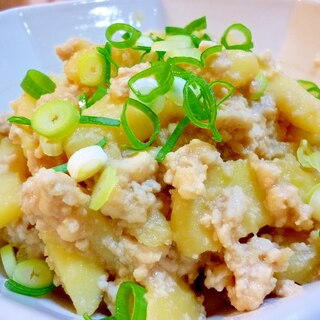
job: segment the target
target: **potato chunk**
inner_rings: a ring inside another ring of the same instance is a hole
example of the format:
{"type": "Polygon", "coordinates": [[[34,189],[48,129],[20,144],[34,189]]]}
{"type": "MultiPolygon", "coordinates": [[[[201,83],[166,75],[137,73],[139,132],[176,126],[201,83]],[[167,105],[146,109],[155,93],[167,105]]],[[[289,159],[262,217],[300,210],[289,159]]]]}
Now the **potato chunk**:
{"type": "Polygon", "coordinates": [[[320,133],[320,100],[316,98],[295,81],[280,73],[277,73],[269,80],[267,90],[275,99],[278,107],[285,117],[288,120],[295,126],[309,132],[316,133],[320,133]]]}
{"type": "Polygon", "coordinates": [[[94,261],[84,257],[74,251],[70,251],[63,247],[55,238],[51,238],[47,234],[43,239],[45,243],[49,260],[54,267],[54,270],[61,280],[63,288],[70,297],[78,314],[82,314],[86,312],[91,315],[98,307],[102,299],[102,292],[98,285],[99,279],[104,273],[103,268],[94,261]]]}

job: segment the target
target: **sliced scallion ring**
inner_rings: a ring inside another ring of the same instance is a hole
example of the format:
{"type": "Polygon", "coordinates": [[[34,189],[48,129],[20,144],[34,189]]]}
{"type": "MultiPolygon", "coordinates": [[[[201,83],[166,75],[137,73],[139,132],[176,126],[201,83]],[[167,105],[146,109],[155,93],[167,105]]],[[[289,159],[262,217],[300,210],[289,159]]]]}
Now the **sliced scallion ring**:
{"type": "Polygon", "coordinates": [[[15,268],[12,279],[16,282],[22,285],[31,289],[42,289],[48,287],[52,285],[53,277],[53,272],[49,268],[47,264],[44,260],[37,259],[33,258],[35,259],[30,259],[24,260],[18,263],[15,268]]]}
{"type": "Polygon", "coordinates": [[[222,45],[217,45],[210,47],[205,50],[201,55],[201,59],[203,63],[204,66],[205,64],[205,62],[208,57],[216,54],[221,52],[223,48],[222,45]]]}
{"type": "Polygon", "coordinates": [[[97,211],[101,209],[103,205],[107,202],[114,188],[117,184],[119,180],[116,169],[112,166],[108,165],[101,174],[93,189],[89,206],[90,209],[97,211]]]}
{"type": "Polygon", "coordinates": [[[206,17],[204,16],[201,17],[197,19],[192,21],[183,28],[188,32],[191,33],[195,31],[198,31],[206,29],[207,27],[206,17]]]}
{"type": "Polygon", "coordinates": [[[116,297],[116,320],[139,320],[146,319],[147,313],[147,303],[145,297],[146,292],[145,288],[137,284],[130,281],[125,281],[120,284],[116,297]]]}
{"type": "Polygon", "coordinates": [[[45,94],[54,92],[56,85],[48,76],[37,70],[31,69],[29,70],[28,70],[24,78],[21,83],[21,86],[23,90],[31,96],[36,99],[38,99],[43,95],[45,94]]]}
{"type": "Polygon", "coordinates": [[[4,269],[4,270],[9,278],[12,278],[14,270],[17,264],[16,256],[15,255],[14,250],[11,244],[8,244],[0,248],[0,255],[4,269]]]}
{"type": "Polygon", "coordinates": [[[221,38],[221,44],[227,49],[237,49],[247,51],[251,50],[253,48],[252,35],[250,30],[244,25],[240,23],[236,23],[231,25],[226,29],[221,38]],[[239,42],[232,40],[229,39],[231,35],[231,34],[236,31],[237,31],[241,33],[241,34],[244,38],[244,40],[239,42]]]}
{"type": "Polygon", "coordinates": [[[8,122],[12,123],[16,123],[26,125],[31,125],[31,123],[30,119],[27,118],[22,116],[12,116],[8,118],[8,122]]]}
{"type": "Polygon", "coordinates": [[[57,172],[61,172],[66,173],[67,171],[67,163],[65,163],[60,165],[59,165],[52,168],[53,170],[57,172]]]}
{"type": "Polygon", "coordinates": [[[147,103],[150,102],[160,95],[164,95],[171,87],[173,82],[172,65],[171,63],[159,61],[159,62],[153,65],[149,68],[138,73],[129,79],[128,83],[130,88],[138,98],[140,100],[147,103]],[[150,78],[153,77],[158,82],[158,86],[151,90],[147,94],[143,94],[135,85],[136,81],[140,80],[144,78],[150,78]]]}
{"type": "Polygon", "coordinates": [[[184,117],[178,124],[171,135],[170,136],[164,146],[160,149],[155,158],[156,161],[161,162],[165,159],[166,155],[171,151],[177,142],[179,138],[183,132],[185,128],[190,121],[187,117],[184,117]]]}
{"type": "Polygon", "coordinates": [[[86,104],[86,108],[89,108],[94,104],[103,98],[107,93],[107,88],[102,85],[99,85],[97,89],[92,96],[88,99],[86,104]]]}
{"type": "Polygon", "coordinates": [[[20,294],[33,297],[38,297],[46,295],[52,292],[56,287],[52,284],[47,287],[41,288],[30,288],[20,284],[15,281],[11,279],[10,279],[5,282],[5,287],[10,291],[20,294]]]}
{"type": "Polygon", "coordinates": [[[40,106],[33,114],[31,120],[31,125],[34,131],[50,140],[61,140],[71,134],[75,130],[78,125],[80,117],[79,111],[70,103],[66,101],[62,100],[52,100],[40,106]]]}
{"type": "Polygon", "coordinates": [[[111,45],[117,48],[129,48],[135,45],[136,42],[141,35],[141,32],[132,26],[128,24],[122,23],[114,23],[107,28],[106,33],[106,37],[108,41],[109,41],[111,45]],[[126,33],[127,35],[124,39],[117,41],[113,40],[116,33],[126,33]]]}
{"type": "Polygon", "coordinates": [[[91,125],[93,124],[97,125],[110,126],[120,126],[120,121],[117,119],[115,119],[104,117],[91,116],[81,115],[78,123],[91,125]]]}
{"type": "Polygon", "coordinates": [[[131,144],[128,148],[135,150],[143,150],[150,146],[154,141],[159,134],[160,130],[160,122],[157,116],[149,107],[137,100],[130,98],[128,98],[123,108],[121,116],[121,123],[124,131],[131,144]],[[138,139],[132,129],[131,129],[127,119],[126,112],[129,105],[139,110],[145,114],[149,118],[153,124],[154,128],[154,132],[146,143],[138,139]]]}
{"type": "Polygon", "coordinates": [[[267,87],[267,79],[264,73],[265,72],[260,71],[257,75],[253,81],[251,85],[250,92],[252,101],[253,100],[259,100],[264,94],[267,87]]]}
{"type": "Polygon", "coordinates": [[[311,81],[307,80],[298,80],[297,82],[302,86],[309,92],[314,95],[317,99],[320,99],[320,90],[319,86],[315,83],[311,81]]]}
{"type": "Polygon", "coordinates": [[[227,92],[224,97],[217,101],[217,107],[218,107],[227,99],[233,94],[234,90],[234,86],[227,82],[221,80],[217,80],[210,83],[211,88],[212,88],[216,85],[220,85],[224,87],[227,91],[227,92]]]}

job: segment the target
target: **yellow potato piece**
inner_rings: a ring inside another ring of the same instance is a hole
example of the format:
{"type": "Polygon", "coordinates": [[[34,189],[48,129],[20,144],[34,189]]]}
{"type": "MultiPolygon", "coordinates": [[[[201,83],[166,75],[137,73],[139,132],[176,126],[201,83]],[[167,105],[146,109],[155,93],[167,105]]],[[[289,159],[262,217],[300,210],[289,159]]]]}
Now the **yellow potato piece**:
{"type": "Polygon", "coordinates": [[[213,238],[214,233],[213,228],[210,229],[205,227],[200,221],[205,211],[203,210],[206,203],[202,199],[190,200],[182,199],[178,192],[175,189],[172,193],[172,209],[170,225],[173,233],[173,238],[180,252],[186,256],[195,258],[202,253],[206,251],[218,251],[221,246],[219,242],[213,238]]]}
{"type": "Polygon", "coordinates": [[[99,279],[104,273],[103,268],[94,260],[90,260],[82,256],[77,252],[68,250],[56,239],[47,235],[42,235],[45,245],[47,254],[54,266],[54,270],[61,280],[64,290],[70,297],[78,314],[82,314],[86,312],[90,314],[94,313],[98,307],[102,299],[102,292],[98,285],[99,279]]]}
{"type": "Polygon", "coordinates": [[[295,126],[309,132],[316,133],[320,133],[320,100],[316,98],[308,92],[299,84],[294,80],[281,73],[275,73],[268,81],[267,91],[273,96],[279,109],[286,119],[292,123],[295,126]]]}
{"type": "Polygon", "coordinates": [[[161,320],[196,319],[200,319],[201,313],[201,305],[196,299],[195,295],[191,289],[182,281],[179,279],[171,277],[167,274],[166,284],[164,281],[161,285],[165,286],[160,289],[157,281],[152,284],[152,276],[147,287],[147,320],[161,320]],[[170,286],[170,288],[164,288],[166,286],[170,286]]]}

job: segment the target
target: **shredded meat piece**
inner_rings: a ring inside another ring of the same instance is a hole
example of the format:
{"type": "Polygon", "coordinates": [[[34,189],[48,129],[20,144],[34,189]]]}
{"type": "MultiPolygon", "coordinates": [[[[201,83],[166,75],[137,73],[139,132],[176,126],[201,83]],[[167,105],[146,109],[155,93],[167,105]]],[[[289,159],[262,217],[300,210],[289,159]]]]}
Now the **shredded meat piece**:
{"type": "Polygon", "coordinates": [[[4,113],[0,115],[0,135],[7,136],[9,134],[10,128],[10,124],[7,119],[12,115],[8,113],[4,113]]]}
{"type": "Polygon", "coordinates": [[[112,98],[112,99],[119,100],[123,101],[127,99],[129,96],[130,89],[128,83],[129,79],[134,75],[148,68],[150,64],[148,63],[141,63],[131,67],[123,67],[119,68],[117,76],[111,79],[110,94],[112,98]]]}
{"type": "Polygon", "coordinates": [[[265,297],[274,290],[277,280],[273,276],[275,272],[285,271],[288,265],[288,260],[292,254],[292,250],[288,248],[283,249],[279,249],[277,245],[266,239],[254,236],[245,244],[238,243],[226,248],[224,257],[226,265],[234,275],[234,285],[227,287],[228,295],[232,304],[237,310],[242,311],[254,310],[259,307],[265,297]]]}
{"type": "Polygon", "coordinates": [[[74,53],[82,49],[92,46],[92,44],[86,40],[81,38],[71,38],[65,43],[56,47],[56,53],[62,61],[64,61],[69,60],[74,53]]]}
{"type": "Polygon", "coordinates": [[[219,153],[215,150],[214,146],[194,138],[189,144],[178,149],[177,151],[169,153],[164,161],[164,164],[167,170],[164,176],[164,181],[169,184],[172,184],[178,191],[182,198],[187,199],[194,199],[200,195],[204,195],[206,191],[204,183],[207,175],[207,170],[210,165],[218,164],[222,162],[219,153]]]}
{"type": "Polygon", "coordinates": [[[294,281],[285,279],[286,280],[277,280],[276,286],[274,290],[274,292],[277,296],[282,297],[286,297],[294,295],[302,291],[303,289],[303,287],[295,283],[294,281]]]}
{"type": "Polygon", "coordinates": [[[101,211],[104,215],[108,215],[113,218],[122,219],[130,223],[142,223],[146,222],[148,216],[154,207],[158,207],[161,206],[161,201],[157,199],[154,193],[160,192],[161,187],[159,183],[155,181],[155,175],[158,167],[157,163],[151,155],[146,152],[142,152],[135,156],[125,159],[115,160],[112,162],[116,169],[119,177],[119,182],[112,192],[108,200],[102,208],[101,211]]]}
{"type": "Polygon", "coordinates": [[[23,184],[22,193],[22,209],[27,216],[31,216],[35,223],[37,229],[41,232],[45,232],[53,230],[57,232],[61,239],[71,242],[79,240],[83,237],[81,225],[83,216],[85,216],[87,212],[86,208],[89,201],[89,196],[83,193],[79,188],[74,180],[66,174],[42,168],[34,176],[30,178],[23,184]]]}
{"type": "Polygon", "coordinates": [[[253,160],[251,164],[257,175],[258,181],[265,189],[266,194],[265,203],[266,206],[274,218],[274,225],[277,227],[289,227],[298,230],[310,230],[313,226],[312,216],[313,210],[311,206],[303,202],[300,195],[297,187],[280,179],[281,170],[276,165],[257,160],[253,160]]]}
{"type": "Polygon", "coordinates": [[[226,265],[224,263],[220,263],[222,264],[208,266],[205,270],[205,278],[206,276],[204,283],[207,288],[213,288],[219,292],[222,292],[224,288],[231,286],[232,286],[233,282],[233,275],[226,265]]]}

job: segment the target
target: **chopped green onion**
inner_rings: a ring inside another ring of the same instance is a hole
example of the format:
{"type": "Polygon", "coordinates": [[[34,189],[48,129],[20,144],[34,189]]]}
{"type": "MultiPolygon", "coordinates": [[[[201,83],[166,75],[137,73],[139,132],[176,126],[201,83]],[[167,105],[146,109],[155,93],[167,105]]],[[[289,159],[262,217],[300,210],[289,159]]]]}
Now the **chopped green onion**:
{"type": "Polygon", "coordinates": [[[104,83],[106,77],[107,67],[106,62],[103,55],[96,51],[90,51],[83,54],[80,58],[78,64],[78,70],[79,78],[81,83],[87,86],[96,86],[100,85],[104,83]]]}
{"type": "Polygon", "coordinates": [[[66,101],[62,100],[52,100],[40,106],[33,114],[31,120],[31,125],[35,132],[51,140],[61,140],[71,134],[75,130],[78,125],[80,116],[79,111],[70,103],[66,101]]]}
{"type": "Polygon", "coordinates": [[[161,41],[154,42],[152,45],[152,51],[166,51],[178,49],[190,48],[194,48],[194,46],[191,37],[188,35],[174,35],[170,36],[167,36],[165,40],[161,41]]]}
{"type": "Polygon", "coordinates": [[[13,247],[9,244],[8,244],[0,248],[0,255],[4,269],[4,270],[9,278],[12,278],[14,270],[17,264],[17,262],[13,247]]]}
{"type": "Polygon", "coordinates": [[[78,150],[72,154],[68,161],[67,168],[70,175],[73,178],[77,181],[83,181],[88,179],[92,177],[102,169],[104,168],[107,163],[108,159],[107,155],[101,147],[97,145],[85,147],[78,150]]]}
{"type": "Polygon", "coordinates": [[[189,32],[187,32],[184,28],[171,26],[166,26],[165,29],[165,33],[168,35],[190,35],[189,32]]]}
{"type": "Polygon", "coordinates": [[[203,78],[198,77],[194,76],[188,80],[184,87],[184,102],[183,106],[187,116],[193,124],[201,128],[210,129],[213,134],[213,138],[217,141],[221,142],[221,136],[217,130],[215,126],[215,122],[217,114],[217,108],[216,99],[214,94],[210,86],[206,82],[203,78]],[[200,94],[195,94],[196,90],[200,92],[200,94]]]}
{"type": "Polygon", "coordinates": [[[145,298],[146,290],[145,288],[137,284],[130,281],[125,281],[120,284],[116,297],[116,320],[141,320],[146,319],[147,313],[147,303],[145,298]]]}
{"type": "Polygon", "coordinates": [[[122,23],[114,23],[107,28],[106,33],[106,37],[108,41],[109,41],[111,45],[117,48],[129,48],[135,45],[136,42],[141,35],[141,32],[132,26],[128,24],[122,23]],[[121,40],[123,41],[114,41],[113,38],[116,33],[120,33],[122,32],[127,33],[126,39],[121,40]]]}
{"type": "Polygon", "coordinates": [[[108,126],[120,126],[120,122],[118,119],[114,119],[105,117],[89,116],[81,115],[80,118],[79,123],[84,124],[92,124],[108,126]]]}
{"type": "Polygon", "coordinates": [[[110,85],[111,71],[111,65],[113,65],[117,72],[119,68],[119,67],[117,63],[113,60],[112,55],[112,47],[110,43],[108,42],[107,41],[104,48],[98,47],[97,50],[101,55],[103,55],[106,61],[107,66],[106,71],[106,75],[105,82],[109,85],[110,85]]]}
{"type": "Polygon", "coordinates": [[[254,100],[259,100],[264,94],[267,87],[267,79],[265,75],[261,70],[257,75],[253,81],[250,89],[251,99],[254,100]]]}
{"type": "Polygon", "coordinates": [[[47,264],[44,260],[37,259],[33,258],[35,259],[30,259],[24,260],[16,265],[15,269],[12,277],[14,281],[22,285],[31,289],[41,289],[46,288],[52,285],[53,277],[53,272],[49,268],[47,264]]]}
{"type": "Polygon", "coordinates": [[[31,125],[31,123],[30,119],[27,118],[23,116],[12,116],[8,118],[8,122],[12,123],[16,123],[26,125],[31,125]]]}
{"type": "Polygon", "coordinates": [[[53,170],[57,172],[61,172],[66,173],[67,171],[67,163],[65,163],[60,165],[59,165],[52,168],[53,170]]]}
{"type": "Polygon", "coordinates": [[[228,92],[225,95],[225,96],[218,101],[217,102],[217,108],[220,105],[233,94],[234,90],[234,86],[227,82],[221,80],[217,80],[210,83],[211,88],[215,86],[216,85],[221,85],[225,88],[226,88],[228,92]]]}
{"type": "Polygon", "coordinates": [[[221,40],[221,44],[227,49],[238,49],[242,50],[247,51],[251,50],[253,48],[252,35],[250,30],[244,25],[240,23],[236,23],[229,26],[225,31],[222,36],[221,40]],[[244,38],[243,42],[238,43],[228,39],[233,31],[237,31],[241,33],[244,38]]]}
{"type": "Polygon", "coordinates": [[[52,284],[47,287],[41,288],[30,288],[20,284],[15,281],[11,279],[10,279],[5,282],[5,287],[10,291],[27,296],[38,297],[46,295],[52,292],[56,287],[52,284]]]}
{"type": "Polygon", "coordinates": [[[43,153],[46,155],[54,157],[54,156],[58,156],[62,154],[64,150],[63,142],[61,140],[57,141],[52,141],[42,136],[39,136],[39,145],[43,153]]]}
{"type": "Polygon", "coordinates": [[[320,99],[320,89],[317,84],[311,81],[305,80],[298,80],[297,82],[302,86],[309,92],[314,95],[317,99],[320,99]]]}
{"type": "Polygon", "coordinates": [[[78,102],[80,109],[80,114],[84,109],[88,108],[87,106],[87,102],[88,98],[86,93],[82,93],[78,98],[78,102]]]}
{"type": "Polygon", "coordinates": [[[126,134],[132,146],[128,148],[135,150],[143,150],[150,146],[154,141],[158,135],[160,131],[160,122],[156,114],[148,107],[139,101],[134,99],[128,98],[123,108],[121,116],[121,123],[126,134]],[[130,127],[126,116],[126,112],[129,105],[143,112],[152,122],[154,126],[154,131],[150,138],[147,142],[143,142],[138,139],[130,127]]]}
{"type": "Polygon", "coordinates": [[[203,30],[207,28],[206,18],[207,17],[203,16],[191,22],[184,27],[184,29],[189,33],[193,33],[191,32],[203,30]]]}
{"type": "Polygon", "coordinates": [[[309,168],[313,168],[319,171],[320,173],[320,151],[313,151],[313,150],[310,146],[307,140],[301,140],[300,145],[297,150],[297,158],[302,167],[309,168]]]}
{"type": "Polygon", "coordinates": [[[187,117],[184,117],[178,124],[171,135],[170,136],[164,146],[160,149],[155,158],[157,162],[162,162],[165,158],[168,153],[172,150],[187,125],[190,121],[187,117]]]}
{"type": "Polygon", "coordinates": [[[86,108],[89,108],[94,104],[103,98],[107,93],[107,88],[102,85],[99,85],[97,89],[93,95],[88,99],[86,104],[86,108]]]}
{"type": "Polygon", "coordinates": [[[320,222],[320,184],[317,184],[311,189],[310,194],[310,198],[309,203],[313,209],[312,218],[317,221],[320,222]]]}
{"type": "Polygon", "coordinates": [[[117,177],[117,172],[115,168],[111,166],[107,166],[107,167],[102,173],[98,179],[98,180],[94,186],[91,197],[89,208],[96,211],[100,210],[102,207],[108,200],[113,190],[117,184],[119,179],[118,175],[117,177]]]}
{"type": "Polygon", "coordinates": [[[108,138],[106,137],[103,138],[99,141],[98,141],[96,145],[102,147],[100,148],[104,148],[108,142],[108,138]]]}
{"type": "Polygon", "coordinates": [[[201,55],[201,59],[203,63],[204,66],[205,64],[206,59],[210,56],[221,52],[223,48],[222,45],[217,45],[210,47],[205,50],[201,55]]]}
{"type": "Polygon", "coordinates": [[[31,69],[32,70],[28,70],[24,78],[21,83],[21,86],[23,90],[31,96],[36,99],[38,99],[43,95],[49,93],[53,93],[56,88],[56,84],[46,75],[39,71],[31,69]]]}
{"type": "MultiPolygon", "coordinates": [[[[202,62],[201,60],[191,56],[173,56],[178,53],[173,53],[173,51],[169,52],[167,52],[170,57],[170,62],[172,62],[174,64],[187,64],[196,66],[202,68],[203,66],[202,62]]],[[[183,52],[180,53],[183,54],[183,52]]],[[[200,58],[200,53],[199,56],[200,58]]]]}
{"type": "Polygon", "coordinates": [[[165,94],[169,90],[173,83],[172,64],[167,62],[161,62],[159,61],[153,65],[149,68],[138,73],[129,79],[128,83],[130,88],[134,93],[137,97],[140,100],[147,103],[152,101],[158,96],[165,94]],[[153,77],[158,81],[158,86],[151,90],[147,93],[142,93],[139,89],[135,87],[135,83],[140,80],[146,78],[150,78],[153,77]]]}

